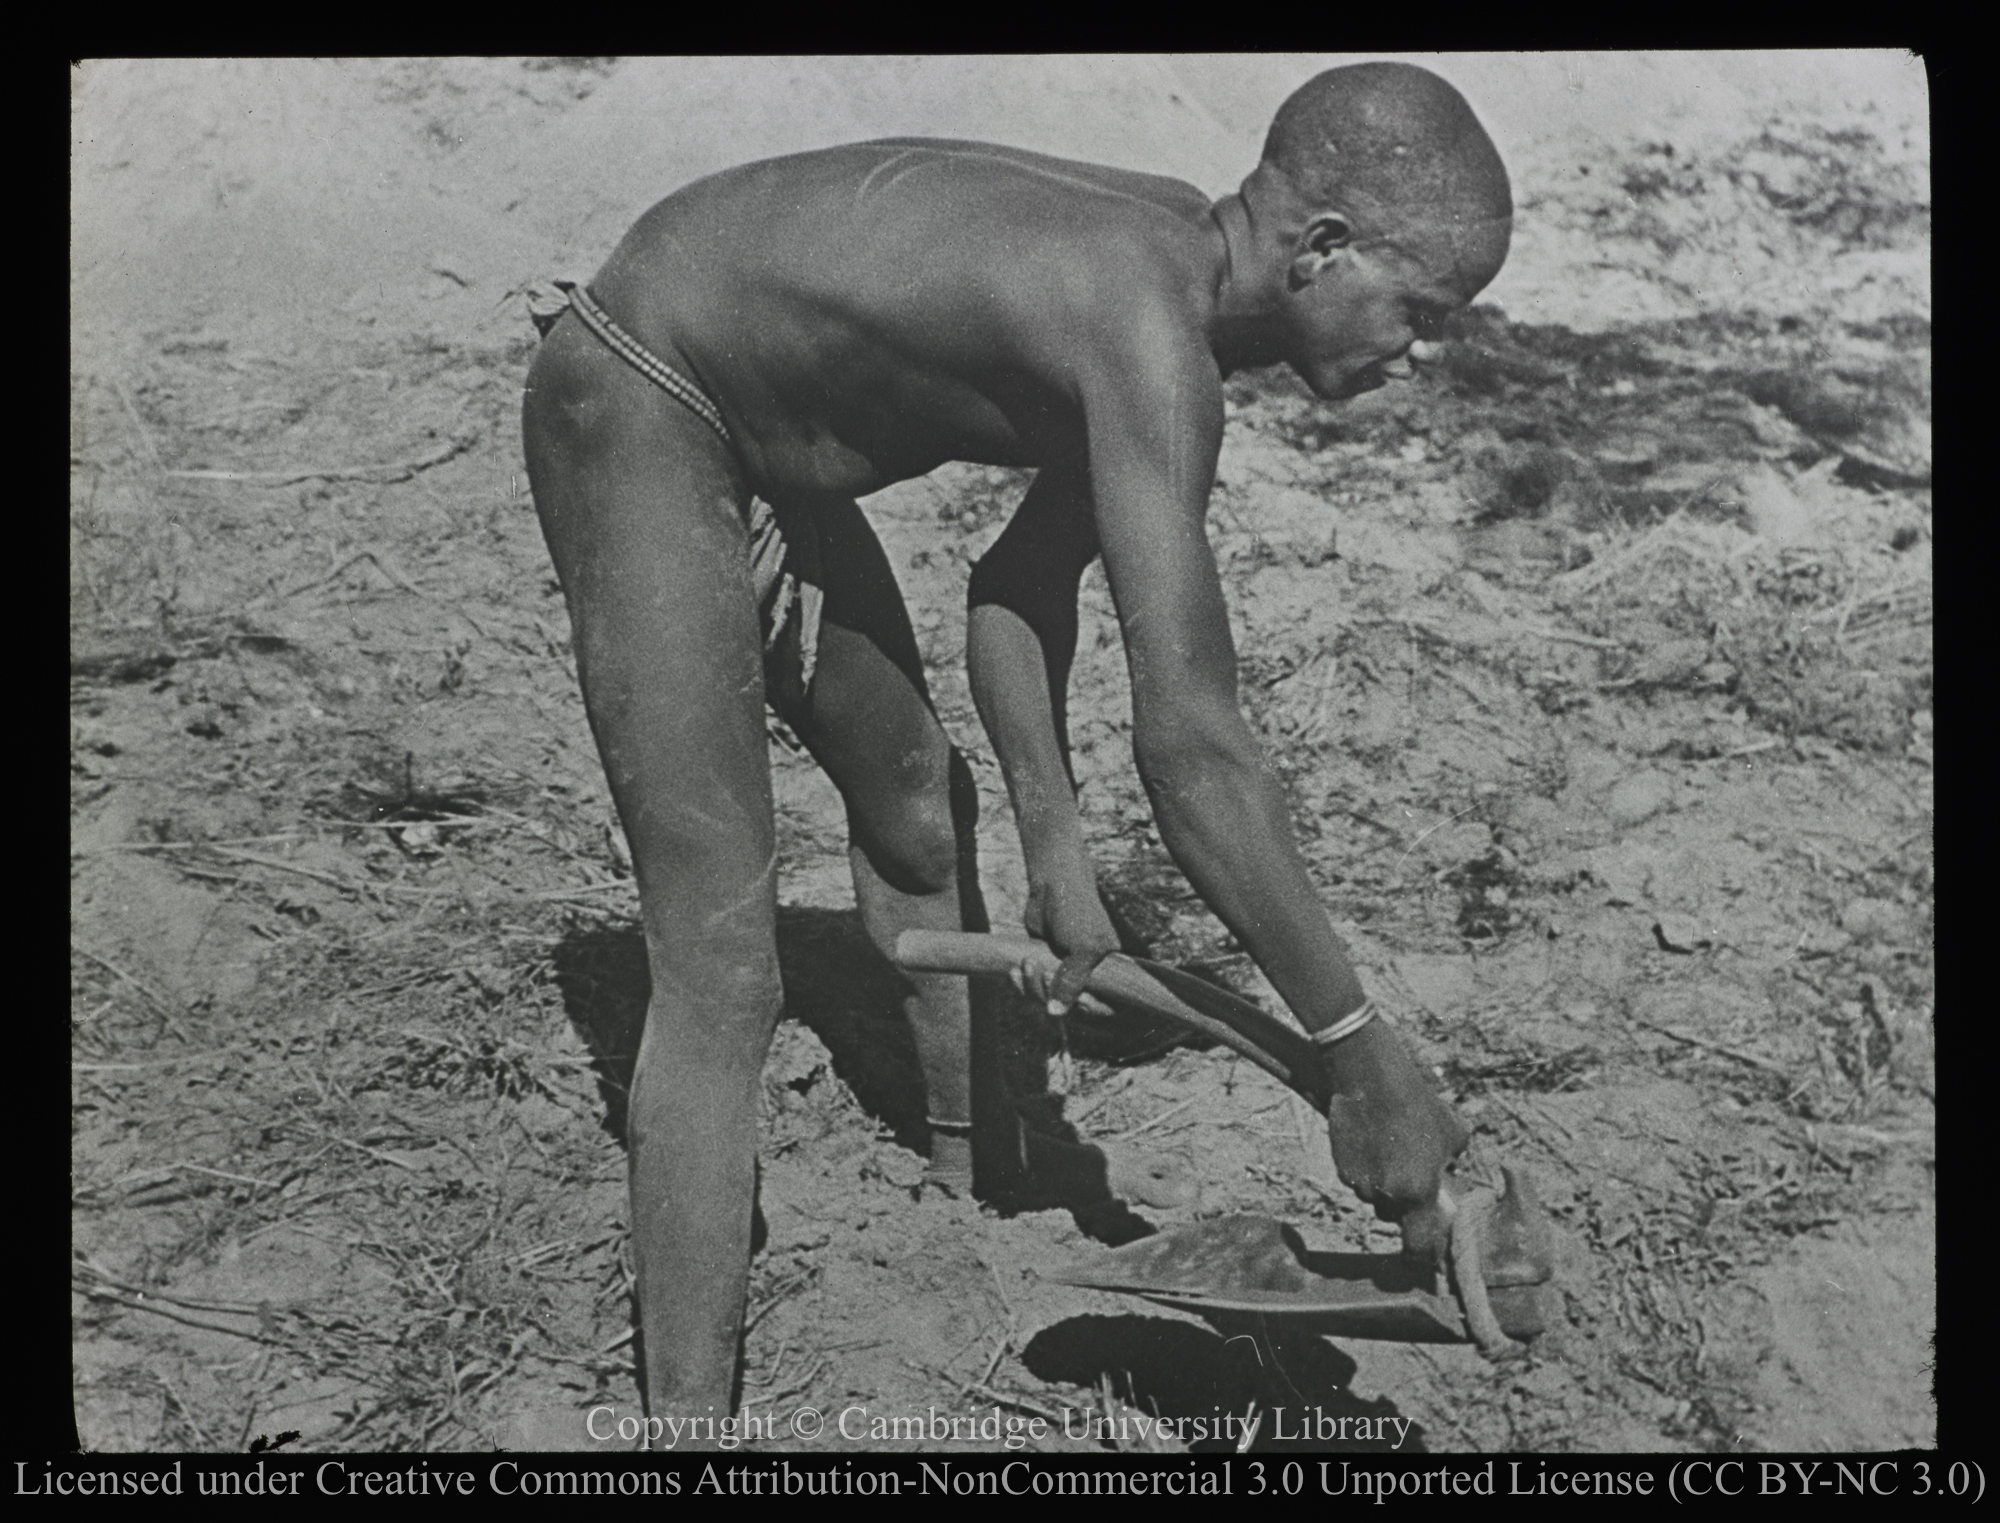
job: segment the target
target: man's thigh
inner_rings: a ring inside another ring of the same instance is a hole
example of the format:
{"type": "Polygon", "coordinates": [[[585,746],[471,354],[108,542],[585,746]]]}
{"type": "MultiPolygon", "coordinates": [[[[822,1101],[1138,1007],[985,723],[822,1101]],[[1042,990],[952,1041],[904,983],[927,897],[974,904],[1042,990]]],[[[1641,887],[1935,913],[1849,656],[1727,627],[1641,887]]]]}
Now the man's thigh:
{"type": "Polygon", "coordinates": [[[758,627],[739,471],[718,438],[686,409],[633,373],[572,321],[553,331],[531,371],[523,431],[536,506],[568,601],[578,673],[593,731],[632,850],[651,938],[658,944],[769,937],[772,821],[758,627]]]}

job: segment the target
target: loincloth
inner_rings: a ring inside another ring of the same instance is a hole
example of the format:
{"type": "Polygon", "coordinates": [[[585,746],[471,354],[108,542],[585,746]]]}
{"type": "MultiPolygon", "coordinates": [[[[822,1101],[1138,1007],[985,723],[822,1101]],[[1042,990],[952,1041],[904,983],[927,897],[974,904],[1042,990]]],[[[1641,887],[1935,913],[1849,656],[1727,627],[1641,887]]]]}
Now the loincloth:
{"type": "MultiPolygon", "coordinates": [[[[786,511],[753,495],[746,524],[752,577],[766,656],[779,655],[788,636],[797,658],[799,693],[809,690],[815,666],[824,599],[817,527],[808,511],[786,511]]],[[[564,312],[572,312],[610,350],[705,423],[735,456],[734,440],[716,404],[699,385],[650,352],[605,312],[580,283],[560,279],[528,288],[529,315],[544,338],[564,312]]]]}

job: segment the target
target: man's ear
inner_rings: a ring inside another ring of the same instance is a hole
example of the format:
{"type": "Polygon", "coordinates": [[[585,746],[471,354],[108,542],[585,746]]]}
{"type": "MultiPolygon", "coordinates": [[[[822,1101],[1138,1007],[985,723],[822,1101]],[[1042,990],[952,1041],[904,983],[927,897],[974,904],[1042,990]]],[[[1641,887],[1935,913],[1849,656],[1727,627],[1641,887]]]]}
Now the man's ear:
{"type": "Polygon", "coordinates": [[[1351,221],[1338,213],[1324,213],[1312,217],[1300,238],[1298,251],[1291,262],[1288,281],[1290,289],[1295,292],[1312,283],[1323,269],[1353,242],[1355,234],[1351,221]]]}

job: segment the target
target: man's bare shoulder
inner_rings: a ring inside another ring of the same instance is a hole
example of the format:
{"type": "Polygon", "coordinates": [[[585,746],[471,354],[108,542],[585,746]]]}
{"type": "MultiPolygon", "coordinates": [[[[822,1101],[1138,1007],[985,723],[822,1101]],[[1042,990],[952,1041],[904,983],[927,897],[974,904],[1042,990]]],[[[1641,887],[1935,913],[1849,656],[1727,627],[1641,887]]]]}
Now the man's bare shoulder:
{"type": "Polygon", "coordinates": [[[906,216],[923,223],[929,258],[958,270],[1001,299],[1020,322],[1064,343],[1104,343],[1127,349],[1135,337],[1204,323],[1212,291],[1216,252],[1210,200],[1197,188],[1179,180],[987,143],[915,138],[881,140],[854,147],[872,161],[856,201],[891,230],[906,216]]]}

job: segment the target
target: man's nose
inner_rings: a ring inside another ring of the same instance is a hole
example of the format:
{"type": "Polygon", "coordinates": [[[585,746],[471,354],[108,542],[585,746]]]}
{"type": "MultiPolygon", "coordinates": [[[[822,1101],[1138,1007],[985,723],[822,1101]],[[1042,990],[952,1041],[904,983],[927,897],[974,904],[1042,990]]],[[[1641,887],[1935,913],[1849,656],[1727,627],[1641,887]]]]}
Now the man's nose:
{"type": "Polygon", "coordinates": [[[1418,340],[1413,342],[1406,352],[1407,358],[1420,366],[1434,364],[1442,360],[1444,356],[1445,346],[1440,342],[1418,340]]]}

